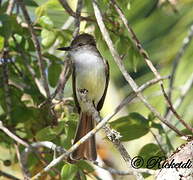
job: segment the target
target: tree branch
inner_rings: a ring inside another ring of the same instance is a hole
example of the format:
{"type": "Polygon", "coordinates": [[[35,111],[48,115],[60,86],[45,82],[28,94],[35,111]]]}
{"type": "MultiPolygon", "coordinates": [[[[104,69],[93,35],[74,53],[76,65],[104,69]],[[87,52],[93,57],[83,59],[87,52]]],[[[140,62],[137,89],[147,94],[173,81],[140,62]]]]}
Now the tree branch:
{"type": "Polygon", "coordinates": [[[172,71],[171,74],[171,78],[169,82],[169,90],[168,97],[172,102],[172,97],[173,83],[174,85],[176,71],[180,62],[181,58],[184,54],[186,49],[187,49],[190,44],[191,41],[193,37],[193,23],[190,27],[190,28],[187,38],[186,36],[183,40],[182,46],[178,52],[174,60],[173,61],[172,71]]]}
{"type": "Polygon", "coordinates": [[[15,141],[19,143],[20,144],[21,144],[26,147],[29,147],[28,143],[27,143],[23,140],[14,134],[8,129],[4,126],[3,125],[2,121],[0,121],[0,130],[1,130],[11,138],[15,141]]]}
{"type": "Polygon", "coordinates": [[[77,18],[75,20],[75,30],[73,34],[74,39],[79,33],[80,27],[80,20],[82,19],[80,19],[82,7],[83,5],[83,0],[78,0],[77,5],[76,12],[77,18]]]}
{"type": "Polygon", "coordinates": [[[63,7],[67,12],[68,14],[75,18],[81,18],[79,19],[82,21],[84,20],[89,21],[95,21],[89,17],[85,17],[81,16],[79,17],[78,14],[77,14],[71,9],[66,0],[59,0],[59,1],[63,7]]]}
{"type": "Polygon", "coordinates": [[[0,176],[3,176],[12,180],[20,180],[20,179],[12,175],[7,173],[0,170],[0,176]]]}
{"type": "Polygon", "coordinates": [[[22,11],[26,22],[28,24],[28,28],[31,34],[33,43],[35,48],[38,60],[40,72],[42,81],[43,81],[43,85],[46,93],[46,97],[49,98],[50,98],[50,92],[48,84],[46,75],[45,70],[45,66],[43,60],[44,62],[41,51],[41,47],[39,41],[33,28],[31,20],[24,3],[23,0],[17,0],[18,3],[21,8],[22,11]]]}
{"type": "MultiPolygon", "coordinates": [[[[181,93],[179,98],[175,101],[174,106],[175,109],[179,108],[179,107],[182,103],[185,97],[190,90],[193,86],[193,72],[190,76],[190,77],[182,87],[181,89],[181,93]]],[[[166,116],[166,117],[169,122],[172,116],[172,112],[170,111],[169,110],[166,116]]]]}

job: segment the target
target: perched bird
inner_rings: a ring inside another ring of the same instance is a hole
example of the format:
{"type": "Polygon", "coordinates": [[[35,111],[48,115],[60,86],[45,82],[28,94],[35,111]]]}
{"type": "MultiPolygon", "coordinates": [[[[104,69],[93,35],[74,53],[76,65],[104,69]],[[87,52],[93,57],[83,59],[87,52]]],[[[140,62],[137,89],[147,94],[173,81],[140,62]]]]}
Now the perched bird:
{"type": "MultiPolygon", "coordinates": [[[[107,90],[109,79],[109,67],[107,61],[104,60],[97,48],[95,40],[92,35],[84,33],[77,36],[71,43],[70,47],[63,47],[58,49],[61,50],[68,51],[70,57],[72,61],[73,66],[72,81],[73,93],[76,106],[80,117],[75,137],[74,142],[75,143],[84,136],[95,127],[95,123],[93,117],[88,108],[86,104],[81,100],[79,92],[83,91],[87,91],[87,99],[92,102],[97,111],[100,111],[103,105],[107,90]]],[[[95,136],[93,136],[82,144],[72,153],[71,158],[75,160],[84,159],[90,160],[92,161],[96,160],[97,156],[95,140],[95,136]]]]}

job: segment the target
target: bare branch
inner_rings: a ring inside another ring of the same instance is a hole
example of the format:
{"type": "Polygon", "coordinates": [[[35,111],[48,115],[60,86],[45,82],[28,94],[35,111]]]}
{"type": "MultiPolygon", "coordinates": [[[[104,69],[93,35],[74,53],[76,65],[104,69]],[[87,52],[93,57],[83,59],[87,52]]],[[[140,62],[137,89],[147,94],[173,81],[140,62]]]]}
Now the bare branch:
{"type": "Polygon", "coordinates": [[[46,75],[45,70],[45,66],[43,60],[44,62],[41,51],[41,47],[38,39],[35,32],[33,27],[32,24],[31,20],[24,3],[23,0],[17,0],[17,1],[20,6],[24,16],[25,20],[28,25],[28,28],[31,34],[33,43],[37,54],[39,66],[41,77],[41,78],[43,82],[44,90],[45,88],[47,98],[50,98],[50,92],[48,84],[46,75]]]}
{"type": "Polygon", "coordinates": [[[77,18],[75,20],[75,27],[76,27],[74,32],[73,35],[74,39],[79,33],[80,27],[80,20],[81,12],[83,4],[83,0],[78,0],[77,5],[76,12],[77,18]]]}
{"type": "Polygon", "coordinates": [[[52,99],[56,97],[57,94],[61,99],[63,96],[63,91],[65,87],[66,83],[68,80],[72,72],[72,63],[70,59],[66,59],[64,63],[63,69],[60,75],[57,87],[53,95],[52,94],[52,99]]]}
{"type": "Polygon", "coordinates": [[[11,138],[15,141],[19,143],[20,144],[21,144],[26,147],[29,147],[29,145],[23,140],[14,134],[8,129],[4,126],[3,125],[2,121],[0,121],[0,130],[1,130],[5,133],[11,138]]]}
{"type": "MultiPolygon", "coordinates": [[[[133,90],[137,95],[137,96],[144,104],[150,111],[154,113],[154,115],[175,132],[179,135],[182,136],[184,136],[182,132],[180,131],[163,117],[161,115],[154,107],[150,105],[143,95],[139,92],[137,92],[138,87],[134,80],[132,78],[128,73],[125,68],[120,57],[114,47],[113,44],[112,40],[111,40],[108,32],[104,24],[101,13],[95,0],[93,0],[93,6],[95,14],[97,21],[98,24],[104,39],[106,42],[113,57],[118,66],[127,82],[129,83],[133,90]]],[[[151,66],[152,62],[148,60],[150,59],[146,59],[147,62],[151,67],[155,74],[156,72],[156,76],[158,79],[161,78],[154,66],[151,66]]],[[[144,56],[146,56],[145,54],[144,56]]]]}
{"type": "Polygon", "coordinates": [[[0,176],[3,176],[12,180],[20,180],[20,179],[12,175],[7,173],[0,170],[0,176]]]}
{"type": "MultiPolygon", "coordinates": [[[[193,72],[190,76],[190,77],[182,87],[181,89],[181,93],[179,98],[175,101],[174,105],[173,105],[175,109],[179,108],[179,107],[182,103],[185,97],[190,90],[193,86],[193,72]]],[[[169,122],[172,116],[172,112],[170,110],[166,116],[166,117],[169,122]]]]}
{"type": "Polygon", "coordinates": [[[26,165],[22,162],[22,158],[21,155],[19,151],[19,148],[17,143],[15,143],[15,147],[18,161],[20,165],[24,178],[24,180],[28,180],[30,176],[30,174],[27,168],[27,166],[24,166],[26,165]]]}
{"type": "Polygon", "coordinates": [[[68,13],[70,15],[75,18],[78,18],[76,17],[80,18],[81,22],[82,20],[91,21],[95,21],[89,17],[84,17],[82,16],[78,17],[78,15],[74,12],[73,11],[68,4],[66,0],[59,0],[59,1],[63,7],[68,13]]]}
{"type": "Polygon", "coordinates": [[[190,28],[187,38],[186,36],[183,40],[182,46],[178,52],[174,60],[173,61],[172,71],[171,74],[171,78],[169,82],[169,90],[168,97],[172,102],[172,97],[173,83],[174,85],[176,71],[180,62],[181,58],[185,52],[185,51],[188,47],[189,46],[193,36],[193,23],[190,27],[190,28]]]}
{"type": "Polygon", "coordinates": [[[6,14],[11,15],[12,12],[15,4],[15,0],[9,0],[9,2],[6,12],[6,14]]]}

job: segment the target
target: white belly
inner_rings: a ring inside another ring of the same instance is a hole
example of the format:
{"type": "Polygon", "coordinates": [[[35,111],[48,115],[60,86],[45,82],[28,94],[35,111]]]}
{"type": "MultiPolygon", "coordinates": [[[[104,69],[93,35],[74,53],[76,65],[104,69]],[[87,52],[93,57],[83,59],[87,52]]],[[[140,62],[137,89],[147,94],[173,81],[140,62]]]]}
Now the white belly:
{"type": "MultiPolygon", "coordinates": [[[[74,63],[75,63],[76,85],[76,91],[81,89],[85,89],[88,90],[88,99],[94,102],[94,103],[96,107],[98,103],[103,95],[105,89],[106,81],[105,69],[105,65],[102,59],[98,56],[87,51],[82,51],[84,52],[77,52],[77,53],[73,55],[74,63]]],[[[84,105],[81,101],[78,95],[78,92],[76,92],[79,103],[82,110],[85,109],[84,105]]]]}

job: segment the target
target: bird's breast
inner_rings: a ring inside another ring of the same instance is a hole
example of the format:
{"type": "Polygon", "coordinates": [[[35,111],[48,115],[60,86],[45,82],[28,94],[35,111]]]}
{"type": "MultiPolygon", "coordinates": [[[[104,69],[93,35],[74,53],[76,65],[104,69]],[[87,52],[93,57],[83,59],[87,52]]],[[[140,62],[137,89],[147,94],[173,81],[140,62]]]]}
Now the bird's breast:
{"type": "MultiPolygon", "coordinates": [[[[94,101],[96,105],[97,105],[101,98],[104,92],[105,88],[106,81],[105,70],[105,65],[102,58],[101,57],[91,53],[86,52],[82,52],[82,53],[77,54],[73,57],[74,59],[75,70],[76,82],[75,81],[77,90],[84,89],[88,90],[88,98],[93,101],[94,101]]],[[[80,101],[80,100],[77,93],[78,100],[80,101]]],[[[81,106],[81,102],[79,102],[80,104],[81,106]]]]}

